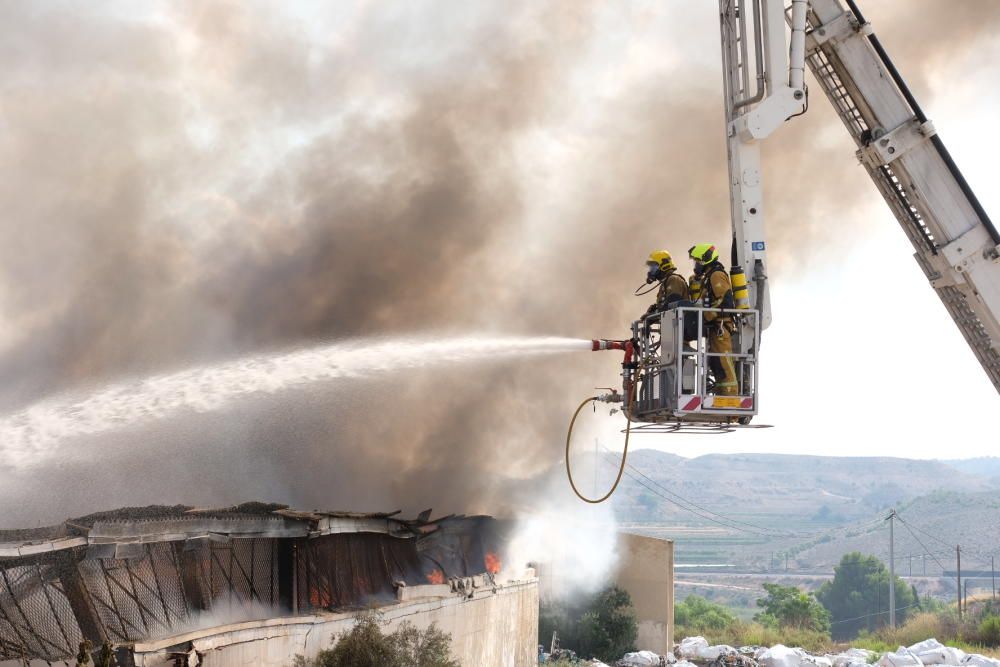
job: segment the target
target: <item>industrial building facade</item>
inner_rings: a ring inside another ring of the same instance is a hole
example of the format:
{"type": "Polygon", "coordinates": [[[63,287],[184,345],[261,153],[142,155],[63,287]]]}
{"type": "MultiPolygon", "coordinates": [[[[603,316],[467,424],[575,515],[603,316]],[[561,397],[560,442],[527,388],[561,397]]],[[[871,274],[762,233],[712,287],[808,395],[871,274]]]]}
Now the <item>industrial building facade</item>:
{"type": "Polygon", "coordinates": [[[501,582],[496,579],[502,556],[495,522],[489,517],[454,516],[432,521],[427,514],[409,522],[391,514],[294,511],[282,506],[253,503],[220,510],[154,506],[93,515],[48,528],[22,531],[0,531],[0,664],[74,662],[81,649],[99,660],[101,652],[113,652],[118,664],[288,664],[295,654],[312,657],[352,623],[354,610],[375,606],[391,626],[406,619],[423,628],[433,622],[452,635],[453,653],[464,664],[534,664],[537,628],[538,584],[531,571],[501,582]]]}

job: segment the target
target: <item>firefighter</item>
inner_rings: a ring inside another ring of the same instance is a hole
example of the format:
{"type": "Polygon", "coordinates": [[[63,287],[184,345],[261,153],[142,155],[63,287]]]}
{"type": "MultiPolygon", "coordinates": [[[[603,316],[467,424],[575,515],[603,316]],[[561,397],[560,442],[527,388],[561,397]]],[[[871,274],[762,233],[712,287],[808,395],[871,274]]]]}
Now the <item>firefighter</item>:
{"type": "Polygon", "coordinates": [[[652,251],[646,261],[647,271],[646,283],[650,284],[656,281],[660,282],[655,303],[648,308],[646,315],[664,311],[671,305],[679,301],[684,301],[688,299],[688,285],[684,278],[677,272],[676,267],[669,252],[665,250],[652,251]]]}
{"type": "MultiPolygon", "coordinates": [[[[701,288],[703,307],[731,309],[736,308],[730,278],[719,258],[718,251],[714,245],[703,243],[696,245],[689,249],[689,257],[695,262],[694,273],[701,288]]],[[[708,352],[715,354],[728,355],[732,353],[732,336],[735,331],[735,324],[731,315],[712,312],[704,313],[705,333],[708,343],[708,352]]],[[[709,365],[715,379],[714,390],[717,395],[738,395],[738,381],[733,358],[729,356],[709,356],[709,365]]]]}

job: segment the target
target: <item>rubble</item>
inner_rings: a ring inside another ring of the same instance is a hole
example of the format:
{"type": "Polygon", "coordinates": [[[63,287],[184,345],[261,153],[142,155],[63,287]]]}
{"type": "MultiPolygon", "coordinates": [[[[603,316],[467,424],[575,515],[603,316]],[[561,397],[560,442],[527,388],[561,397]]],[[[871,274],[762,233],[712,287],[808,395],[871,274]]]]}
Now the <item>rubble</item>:
{"type": "Polygon", "coordinates": [[[678,646],[676,652],[683,660],[694,660],[699,659],[699,654],[700,650],[708,648],[708,641],[703,637],[699,636],[684,638],[678,646]]]}
{"type": "Polygon", "coordinates": [[[924,665],[942,665],[957,666],[962,664],[968,658],[968,654],[960,649],[944,646],[932,638],[909,647],[909,651],[915,654],[924,665]]]}
{"type": "MultiPolygon", "coordinates": [[[[771,647],[749,646],[710,645],[703,636],[686,637],[675,647],[674,652],[662,655],[646,650],[628,653],[614,663],[614,667],[731,667],[868,667],[876,662],[879,667],[918,667],[933,666],[956,667],[1000,667],[1000,660],[979,654],[967,654],[960,649],[944,646],[933,637],[908,647],[900,646],[896,651],[880,654],[866,649],[854,648],[835,654],[812,654],[799,647],[789,647],[779,644],[771,647]]],[[[609,667],[596,659],[585,664],[591,667],[609,667]]]]}
{"type": "Polygon", "coordinates": [[[660,667],[667,664],[666,659],[651,651],[644,650],[642,651],[628,653],[620,660],[616,663],[616,667],[660,667]]]}
{"type": "Polygon", "coordinates": [[[875,653],[866,649],[851,648],[844,652],[833,656],[832,661],[833,667],[864,667],[874,661],[875,653]]]}
{"type": "Polygon", "coordinates": [[[962,667],[1000,667],[1000,660],[992,658],[979,654],[969,654],[962,662],[962,667]]]}
{"type": "Polygon", "coordinates": [[[918,656],[905,647],[900,647],[895,653],[885,653],[877,663],[879,667],[922,667],[922,662],[918,656]]]}

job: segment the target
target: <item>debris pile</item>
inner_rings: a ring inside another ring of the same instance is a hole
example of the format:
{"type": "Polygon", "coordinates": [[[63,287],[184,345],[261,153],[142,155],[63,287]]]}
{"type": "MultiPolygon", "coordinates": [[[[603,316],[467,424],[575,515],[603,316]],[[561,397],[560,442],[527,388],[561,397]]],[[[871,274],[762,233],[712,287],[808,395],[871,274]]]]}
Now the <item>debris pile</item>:
{"type": "MultiPolygon", "coordinates": [[[[931,666],[958,667],[1000,667],[1000,660],[979,654],[968,654],[960,649],[945,646],[933,638],[880,655],[867,649],[854,648],[838,653],[817,655],[796,647],[789,647],[779,644],[771,647],[745,646],[738,648],[726,645],[710,645],[703,636],[686,637],[676,645],[673,652],[662,655],[647,650],[628,653],[614,663],[614,667],[734,667],[866,667],[877,663],[877,667],[920,667],[931,666]]],[[[603,662],[596,659],[577,663],[589,667],[613,667],[603,662]]]]}

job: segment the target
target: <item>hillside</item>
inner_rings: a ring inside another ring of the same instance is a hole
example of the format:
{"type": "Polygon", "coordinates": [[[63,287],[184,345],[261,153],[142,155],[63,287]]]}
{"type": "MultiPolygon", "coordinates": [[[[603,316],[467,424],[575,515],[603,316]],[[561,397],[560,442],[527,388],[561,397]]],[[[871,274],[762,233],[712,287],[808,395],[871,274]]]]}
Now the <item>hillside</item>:
{"type": "MultiPolygon", "coordinates": [[[[995,556],[1000,545],[1000,494],[994,492],[966,493],[936,491],[897,506],[897,511],[905,523],[896,523],[895,534],[896,569],[900,574],[939,575],[943,569],[956,570],[955,545],[962,545],[962,570],[990,570],[990,554],[995,556]]],[[[796,567],[835,562],[847,551],[860,551],[876,555],[888,561],[888,528],[884,520],[867,525],[851,526],[832,530],[791,550],[796,567]]]]}
{"type": "Polygon", "coordinates": [[[976,458],[956,460],[942,460],[942,462],[962,472],[973,475],[1000,480],[1000,457],[980,457],[976,458]]]}
{"type": "Polygon", "coordinates": [[[647,448],[630,454],[628,473],[613,501],[617,517],[632,531],[676,539],[678,563],[729,563],[746,567],[769,569],[787,552],[802,562],[796,567],[827,563],[855,544],[868,547],[869,552],[880,554],[888,548],[872,523],[893,505],[914,515],[913,522],[932,533],[947,526],[960,532],[966,521],[988,521],[991,515],[988,500],[998,487],[996,481],[962,471],[938,461],[874,457],[833,457],[757,454],[715,454],[689,459],[647,448]],[[687,501],[697,504],[696,513],[677,507],[687,501]],[[930,494],[932,498],[950,498],[946,504],[938,500],[916,501],[930,494]]]}

